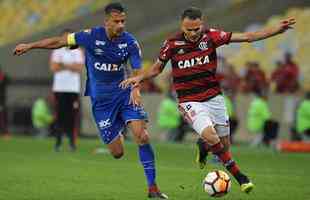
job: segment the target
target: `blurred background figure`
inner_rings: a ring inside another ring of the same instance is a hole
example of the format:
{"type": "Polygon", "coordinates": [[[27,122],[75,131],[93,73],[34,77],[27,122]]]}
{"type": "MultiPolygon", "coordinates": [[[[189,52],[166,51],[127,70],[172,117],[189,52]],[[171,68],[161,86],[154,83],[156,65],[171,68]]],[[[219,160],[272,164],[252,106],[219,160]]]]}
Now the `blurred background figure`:
{"type": "Polygon", "coordinates": [[[33,126],[35,129],[35,136],[38,138],[43,138],[48,136],[49,132],[49,128],[53,121],[53,116],[51,112],[50,108],[47,102],[44,98],[38,98],[34,103],[32,109],[32,120],[33,126]]]}
{"type": "Polygon", "coordinates": [[[226,106],[229,118],[230,132],[230,141],[232,145],[234,142],[234,137],[239,124],[239,121],[236,112],[235,105],[231,99],[228,95],[224,95],[225,105],[226,106]]]}
{"type": "Polygon", "coordinates": [[[172,93],[169,91],[164,99],[160,102],[158,111],[157,116],[157,120],[158,126],[162,129],[167,131],[167,137],[170,141],[174,141],[175,136],[177,127],[181,124],[181,116],[178,110],[178,105],[172,93]]]}
{"type": "MultiPolygon", "coordinates": [[[[257,91],[254,98],[251,102],[249,108],[247,116],[247,127],[250,133],[254,134],[255,136],[251,144],[251,146],[257,146],[261,144],[268,146],[272,143],[274,142],[277,137],[279,126],[278,122],[274,121],[272,118],[272,114],[269,107],[268,102],[268,97],[266,92],[264,91],[257,91]]],[[[276,144],[271,144],[274,145],[276,144]]]]}
{"type": "Polygon", "coordinates": [[[246,65],[246,70],[245,74],[243,78],[243,84],[242,88],[243,92],[248,93],[254,93],[268,90],[268,83],[265,72],[263,71],[258,62],[247,62],[246,65]]]}
{"type": "Polygon", "coordinates": [[[159,106],[157,118],[157,122],[159,127],[164,130],[167,131],[167,137],[169,141],[178,142],[182,142],[184,138],[185,134],[185,123],[182,118],[178,110],[178,105],[176,101],[175,97],[171,91],[168,91],[166,96],[161,102],[159,106]]]}
{"type": "Polygon", "coordinates": [[[301,100],[296,109],[295,115],[295,119],[291,133],[291,140],[290,141],[284,140],[280,141],[277,146],[277,147],[280,151],[287,152],[310,152],[310,89],[307,89],[305,95],[304,99],[301,100]]]}
{"type": "Polygon", "coordinates": [[[230,97],[230,101],[231,99],[234,105],[235,103],[235,99],[239,91],[240,87],[241,79],[239,75],[236,71],[234,66],[232,64],[228,63],[225,57],[219,57],[219,67],[217,71],[217,77],[220,81],[221,87],[223,89],[224,93],[230,97]]]}
{"type": "Polygon", "coordinates": [[[301,141],[302,139],[309,140],[310,138],[310,90],[306,92],[305,97],[301,102],[297,108],[296,123],[296,130],[298,135],[301,141]]]}
{"type": "Polygon", "coordinates": [[[293,125],[294,117],[295,110],[298,102],[299,97],[298,97],[297,93],[299,90],[299,68],[297,64],[292,60],[292,56],[291,53],[286,53],[284,56],[284,60],[282,72],[283,79],[285,80],[284,83],[282,91],[281,91],[284,95],[283,116],[283,120],[287,125],[290,129],[293,125]]]}
{"type": "Polygon", "coordinates": [[[283,73],[284,71],[284,66],[282,62],[283,61],[276,61],[276,67],[274,71],[272,72],[271,77],[271,82],[274,86],[274,92],[279,93],[284,93],[287,87],[286,86],[286,82],[287,82],[285,74],[283,73]]]}
{"type": "Polygon", "coordinates": [[[8,78],[6,74],[6,73],[3,72],[2,67],[0,64],[0,135],[5,139],[9,139],[10,137],[8,130],[8,119],[7,102],[7,94],[8,78]]]}
{"type": "MultiPolygon", "coordinates": [[[[54,73],[53,88],[54,95],[55,101],[55,111],[56,119],[55,123],[54,132],[56,138],[55,151],[59,151],[62,143],[62,139],[63,133],[67,135],[69,139],[69,146],[71,151],[76,151],[76,141],[80,127],[80,96],[81,84],[80,75],[82,71],[84,64],[84,55],[81,49],[77,48],[77,49],[72,50],[66,47],[62,47],[64,48],[57,49],[52,52],[50,59],[50,70],[54,73]]],[[[73,31],[66,28],[63,32],[63,34],[67,34],[73,31]]]]}
{"type": "Polygon", "coordinates": [[[291,93],[292,94],[297,92],[299,88],[299,68],[297,64],[293,61],[291,52],[290,54],[288,51],[284,56],[283,71],[283,76],[286,77],[286,84],[284,88],[283,92],[291,93]]]}

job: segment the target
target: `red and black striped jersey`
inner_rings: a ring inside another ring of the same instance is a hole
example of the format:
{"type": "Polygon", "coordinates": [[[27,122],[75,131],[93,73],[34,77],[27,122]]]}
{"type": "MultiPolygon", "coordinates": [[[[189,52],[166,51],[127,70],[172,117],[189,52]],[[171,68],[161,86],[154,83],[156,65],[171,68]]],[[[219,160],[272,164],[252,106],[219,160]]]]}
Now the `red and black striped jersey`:
{"type": "Polygon", "coordinates": [[[229,43],[232,33],[213,29],[206,29],[199,40],[194,43],[185,39],[183,33],[179,33],[165,41],[160,51],[159,60],[165,63],[171,59],[173,82],[173,86],[176,91],[180,103],[192,101],[201,102],[212,98],[221,93],[219,81],[216,76],[217,60],[216,48],[229,43]]]}

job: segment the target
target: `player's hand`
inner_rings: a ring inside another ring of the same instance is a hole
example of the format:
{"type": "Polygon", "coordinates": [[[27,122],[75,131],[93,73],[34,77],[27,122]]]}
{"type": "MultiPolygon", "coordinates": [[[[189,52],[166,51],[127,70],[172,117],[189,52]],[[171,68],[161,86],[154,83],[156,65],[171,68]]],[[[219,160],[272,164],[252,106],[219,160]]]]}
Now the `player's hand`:
{"type": "Polygon", "coordinates": [[[15,48],[13,52],[15,54],[13,55],[18,55],[18,56],[23,54],[30,50],[31,49],[31,45],[29,44],[18,44],[15,48]]]}
{"type": "Polygon", "coordinates": [[[282,20],[280,23],[280,32],[282,33],[288,30],[289,29],[293,29],[293,28],[292,24],[293,26],[296,22],[297,21],[293,18],[289,18],[285,20],[282,20]]]}
{"type": "Polygon", "coordinates": [[[132,89],[130,96],[130,104],[133,104],[135,106],[142,106],[142,102],[141,98],[140,89],[137,87],[136,87],[132,89]]]}
{"type": "Polygon", "coordinates": [[[121,82],[119,86],[124,89],[130,86],[131,84],[132,88],[134,88],[138,87],[140,83],[142,80],[141,76],[134,76],[136,77],[132,77],[125,80],[121,82]]]}

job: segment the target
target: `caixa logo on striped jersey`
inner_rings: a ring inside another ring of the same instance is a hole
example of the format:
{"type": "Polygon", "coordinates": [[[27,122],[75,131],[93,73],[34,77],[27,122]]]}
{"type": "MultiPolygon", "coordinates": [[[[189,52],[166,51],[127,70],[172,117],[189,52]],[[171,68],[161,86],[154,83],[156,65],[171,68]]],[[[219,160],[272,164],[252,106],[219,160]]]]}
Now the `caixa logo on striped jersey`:
{"type": "Polygon", "coordinates": [[[200,56],[189,59],[183,60],[178,61],[178,67],[181,69],[183,69],[195,66],[203,65],[211,62],[210,61],[210,60],[208,55],[204,56],[200,56]]]}
{"type": "Polygon", "coordinates": [[[100,71],[122,71],[120,70],[124,69],[124,65],[113,64],[107,63],[109,64],[105,63],[95,62],[94,64],[94,68],[100,71]]]}

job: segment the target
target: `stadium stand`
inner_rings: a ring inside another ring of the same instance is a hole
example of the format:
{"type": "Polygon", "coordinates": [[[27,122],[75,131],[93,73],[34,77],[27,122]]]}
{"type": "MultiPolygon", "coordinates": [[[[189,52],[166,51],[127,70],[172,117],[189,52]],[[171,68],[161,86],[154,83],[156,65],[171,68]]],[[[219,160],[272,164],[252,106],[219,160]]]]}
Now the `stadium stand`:
{"type": "Polygon", "coordinates": [[[55,26],[77,17],[83,15],[93,12],[100,8],[109,1],[107,0],[74,0],[69,3],[65,0],[22,0],[16,1],[4,0],[0,2],[1,17],[0,24],[0,45],[2,45],[32,34],[32,33],[46,29],[46,28],[55,26]],[[14,26],[11,24],[14,23],[14,26]]]}
{"type": "Polygon", "coordinates": [[[303,86],[310,85],[310,70],[308,66],[309,64],[309,58],[308,56],[310,51],[309,47],[310,39],[309,37],[304,37],[310,32],[310,26],[308,26],[308,20],[310,16],[310,9],[290,9],[285,15],[279,16],[275,16],[271,17],[265,25],[269,26],[276,23],[280,20],[292,16],[296,17],[297,23],[294,30],[287,34],[282,35],[270,40],[267,40],[261,43],[261,48],[257,48],[256,43],[248,44],[243,44],[239,46],[240,51],[230,56],[228,60],[235,66],[240,69],[244,66],[247,61],[251,60],[255,60],[260,62],[264,70],[269,74],[274,70],[276,61],[283,59],[283,54],[286,52],[290,52],[294,55],[294,60],[299,64],[301,72],[303,76],[301,81],[303,86]]]}

